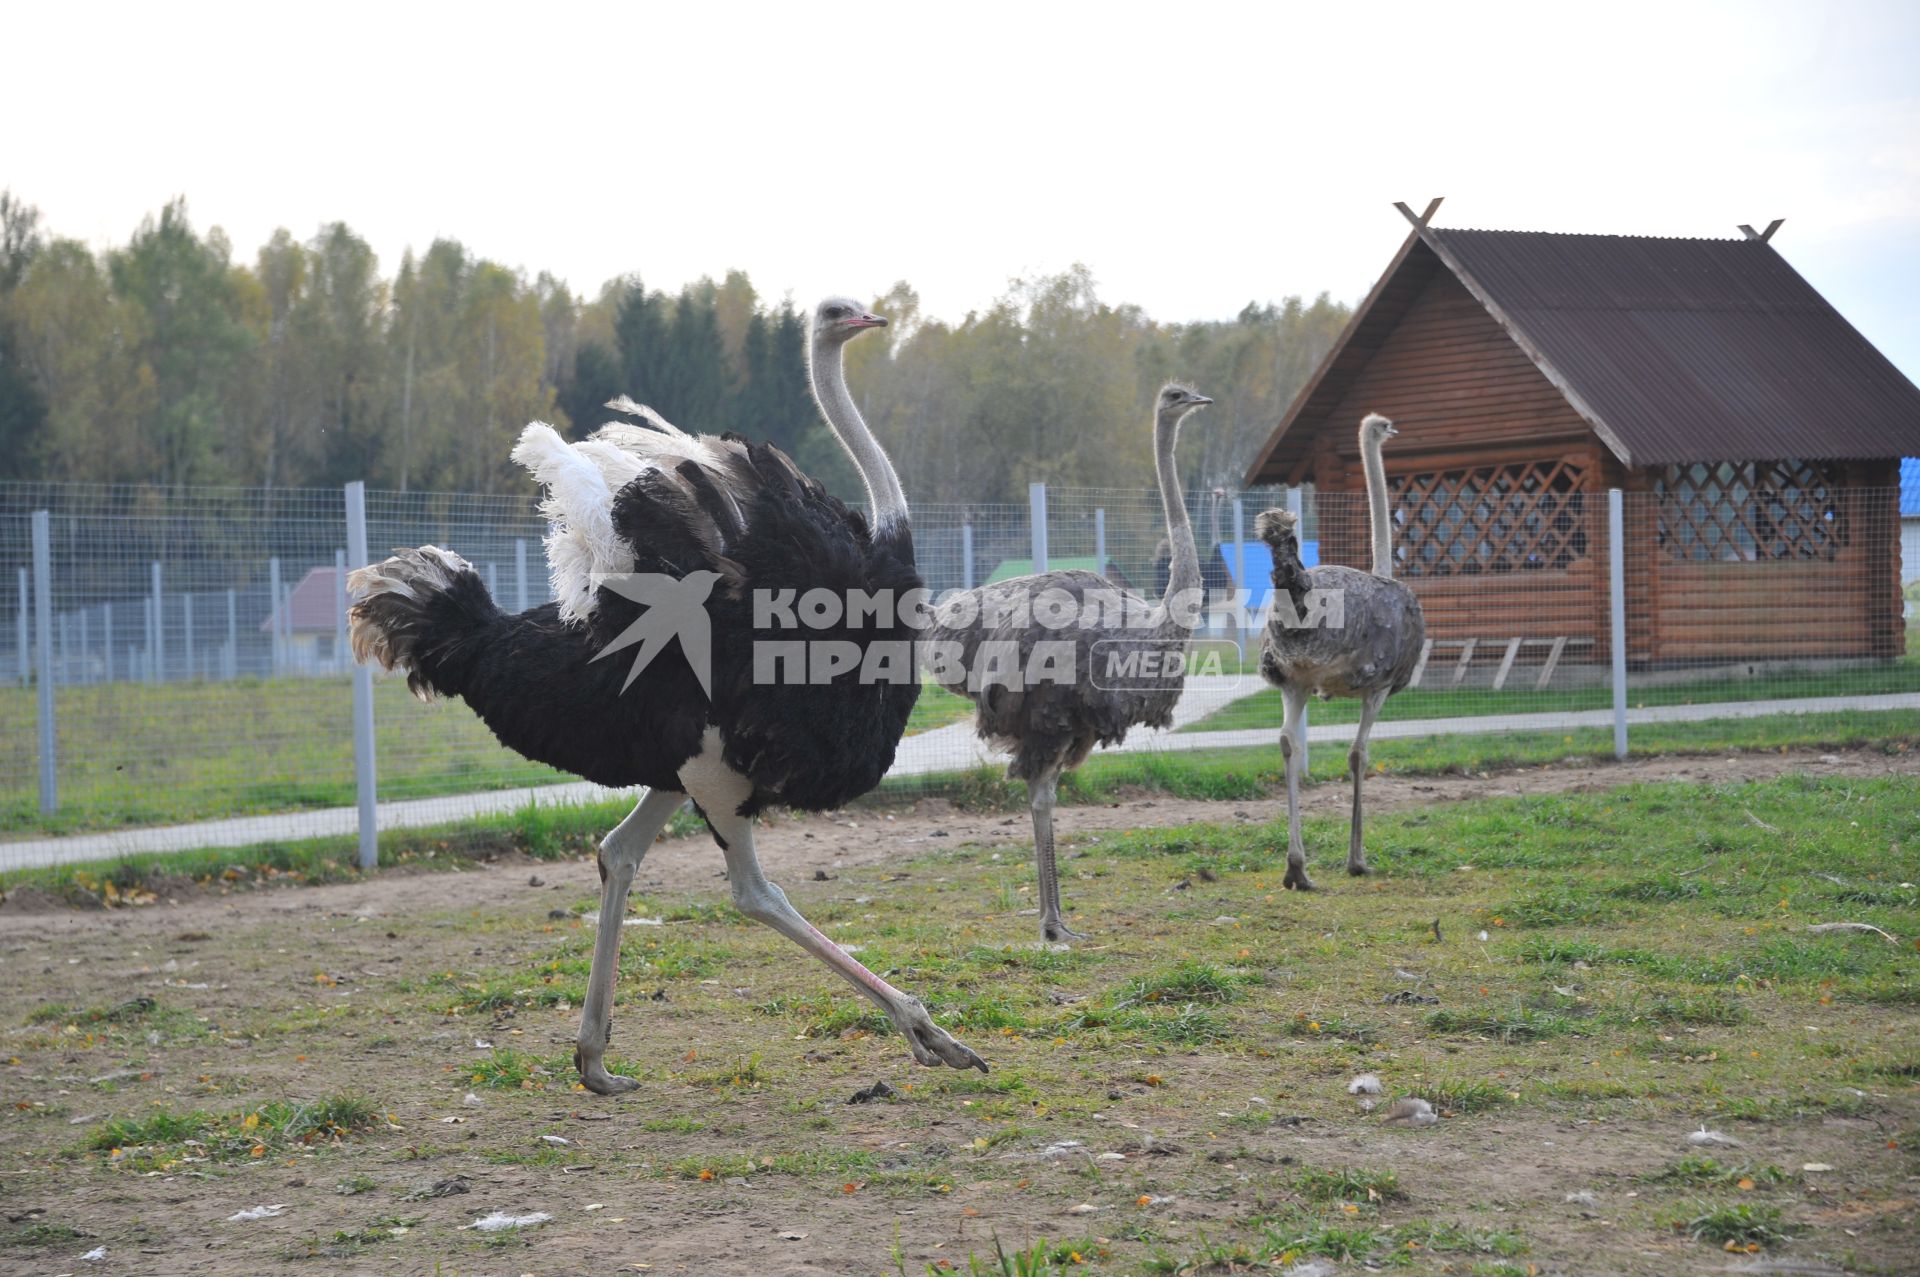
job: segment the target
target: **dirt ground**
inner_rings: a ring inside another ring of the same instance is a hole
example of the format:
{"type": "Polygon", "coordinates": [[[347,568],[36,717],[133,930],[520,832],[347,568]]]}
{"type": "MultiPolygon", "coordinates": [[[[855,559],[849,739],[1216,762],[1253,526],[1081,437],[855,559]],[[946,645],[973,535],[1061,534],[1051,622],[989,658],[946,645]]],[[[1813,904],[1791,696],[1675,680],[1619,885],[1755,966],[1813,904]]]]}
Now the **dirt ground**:
{"type": "MultiPolygon", "coordinates": [[[[0,1101],[0,1273],[243,1273],[306,1262],[336,1273],[910,1273],[1030,1238],[1164,1237],[1182,1255],[1210,1222],[1258,1217],[1300,1166],[1392,1165],[1410,1194],[1397,1211],[1446,1214],[1469,1203],[1481,1222],[1511,1213],[1533,1243],[1524,1259],[1465,1254],[1443,1272],[1834,1272],[1828,1261],[1768,1269],[1674,1235],[1620,1248],[1617,1218],[1640,1194],[1639,1176],[1690,1151],[1672,1118],[1512,1108],[1413,1132],[1362,1124],[1343,1095],[1255,1129],[1216,1121],[1249,1110],[1240,1077],[1189,1051],[1172,1064],[1088,1058],[1077,1067],[1111,1102],[1090,1114],[1028,1117],[1033,1138],[992,1145],[991,1170],[932,1192],[874,1191],[831,1175],[662,1177],[671,1162],[757,1147],[759,1130],[789,1129],[800,1115],[899,1174],[991,1140],[956,1089],[899,1104],[844,1105],[845,1094],[879,1076],[898,1088],[929,1079],[888,1036],[808,1047],[749,1007],[766,989],[730,999],[727,971],[680,1008],[716,1006],[732,1037],[764,1029],[772,1081],[664,1106],[655,1080],[617,1101],[565,1089],[468,1089],[459,1076],[487,1042],[553,1058],[571,1050],[571,1006],[447,1016],[421,984],[427,973],[533,969],[575,921],[550,918],[598,892],[592,864],[512,862],[312,888],[199,894],[137,910],[0,909],[0,1101]],[[353,1091],[377,1097],[388,1119],[340,1144],[148,1169],[106,1169],[82,1141],[103,1120],[164,1107],[235,1111],[269,1098],[353,1091]],[[95,1031],[28,1023],[39,1006],[107,1006],[145,995],[209,1028],[95,1031]],[[554,1223],[488,1238],[462,1227],[491,1210],[551,1212],[554,1223]],[[285,1212],[249,1223],[228,1220],[242,1209],[278,1203],[285,1212]],[[669,1106],[701,1127],[659,1129],[669,1106]],[[1082,1141],[1062,1154],[1040,1147],[1057,1138],[1082,1141]],[[1179,1078],[1142,1084],[1148,1066],[1179,1078]],[[459,1178],[457,1192],[412,1197],[459,1178]]],[[[1913,1217],[1920,1178],[1897,1136],[1917,1113],[1910,1090],[1887,1108],[1803,1116],[1738,1131],[1740,1162],[1841,1167],[1806,1181],[1804,1211],[1826,1214],[1838,1239],[1857,1234],[1862,1272],[1920,1272],[1920,1244],[1903,1256],[1881,1225],[1913,1217]]],[[[1024,853],[1032,838],[1025,813],[968,813],[931,799],[909,809],[769,820],[759,841],[764,864],[805,912],[832,903],[853,916],[888,867],[971,846],[1024,853]]],[[[1858,752],[1675,758],[1367,782],[1370,811],[1671,781],[1707,786],[1793,775],[1857,778],[1920,775],[1920,756],[1858,752]]],[[[1272,822],[1275,804],[1142,798],[1063,810],[1057,821],[1069,848],[1111,831],[1272,822]]],[[[656,846],[635,889],[655,898],[725,901],[719,854],[704,837],[656,846]]],[[[626,982],[614,1042],[653,1064],[723,1049],[699,1021],[627,1009],[641,991],[626,982]]],[[[1308,792],[1310,813],[1344,812],[1345,786],[1323,783],[1308,792]]],[[[1287,1107],[1288,1058],[1277,1048],[1266,1103],[1287,1107]]],[[[795,957],[795,988],[825,991],[831,978],[795,957]]],[[[1322,886],[1348,892],[1322,848],[1322,886]]]]}

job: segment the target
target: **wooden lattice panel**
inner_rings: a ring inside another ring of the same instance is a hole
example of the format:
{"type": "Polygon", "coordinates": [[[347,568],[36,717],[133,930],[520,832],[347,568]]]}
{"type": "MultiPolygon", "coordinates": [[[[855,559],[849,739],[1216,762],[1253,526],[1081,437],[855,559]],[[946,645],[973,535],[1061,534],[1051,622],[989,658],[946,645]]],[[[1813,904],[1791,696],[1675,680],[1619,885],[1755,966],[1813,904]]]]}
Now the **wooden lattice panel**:
{"type": "Polygon", "coordinates": [[[1787,460],[1670,466],[1656,481],[1655,490],[1660,496],[1659,543],[1671,558],[1699,562],[1833,560],[1847,543],[1849,533],[1833,473],[1820,463],[1787,460]]]}
{"type": "Polygon", "coordinates": [[[1434,577],[1565,569],[1588,554],[1589,544],[1582,465],[1564,460],[1545,460],[1391,476],[1389,482],[1396,526],[1395,563],[1401,576],[1434,577]]]}

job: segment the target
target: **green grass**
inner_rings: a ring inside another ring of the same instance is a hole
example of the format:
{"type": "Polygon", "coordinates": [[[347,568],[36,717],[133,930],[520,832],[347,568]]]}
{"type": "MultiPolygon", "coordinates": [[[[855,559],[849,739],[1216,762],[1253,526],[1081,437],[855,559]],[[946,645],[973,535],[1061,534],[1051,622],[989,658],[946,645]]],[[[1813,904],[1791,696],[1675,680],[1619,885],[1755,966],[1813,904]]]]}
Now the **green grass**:
{"type": "Polygon", "coordinates": [[[89,1236],[69,1226],[43,1222],[27,1222],[10,1229],[0,1230],[0,1249],[64,1246],[89,1236]]]}
{"type": "MultiPolygon", "coordinates": [[[[1107,803],[1144,791],[1202,800],[1249,800],[1284,795],[1284,764],[1278,750],[1276,745],[1211,749],[1177,753],[1094,754],[1083,766],[1060,779],[1059,798],[1069,804],[1107,803]]],[[[1920,711],[1847,711],[1645,725],[1631,730],[1629,756],[1878,747],[1896,753],[1920,747],[1920,711]]],[[[1612,729],[1578,729],[1567,732],[1517,732],[1374,740],[1369,756],[1377,772],[1402,775],[1455,774],[1613,756],[1612,729]]],[[[1026,805],[1025,786],[1005,779],[997,768],[885,781],[875,797],[879,802],[933,791],[965,805],[1019,811],[1026,805]]],[[[1320,746],[1309,751],[1309,775],[1320,781],[1346,776],[1345,750],[1320,746]]]]}
{"type": "MultiPolygon", "coordinates": [[[[1864,695],[1920,691],[1920,660],[1908,659],[1852,669],[1785,670],[1749,678],[1719,678],[1630,688],[1628,703],[1633,708],[1833,695],[1864,695]]],[[[1611,708],[1613,694],[1609,685],[1535,690],[1525,669],[1500,693],[1483,686],[1424,686],[1404,690],[1387,700],[1380,717],[1381,722],[1504,714],[1555,713],[1611,708]]],[[[1281,694],[1277,688],[1264,687],[1181,729],[1186,732],[1279,728],[1285,714],[1281,694]]],[[[1308,720],[1315,725],[1358,722],[1358,700],[1334,699],[1312,703],[1308,720]]],[[[1448,671],[1438,662],[1429,666],[1427,678],[1431,684],[1444,683],[1448,671]]]]}
{"type": "MultiPolygon", "coordinates": [[[[358,877],[356,839],[338,836],[205,851],[138,856],[0,874],[0,890],[32,886],[75,901],[109,902],[169,878],[244,886],[335,882],[358,877]]],[[[449,869],[509,851],[546,859],[590,854],[599,837],[628,813],[626,803],[539,805],[447,826],[387,831],[380,836],[380,864],[449,869]]],[[[1277,750],[1263,746],[1161,754],[1099,754],[1061,780],[1060,796],[1068,805],[1107,803],[1144,792],[1221,801],[1268,799],[1284,794],[1283,764],[1277,750]]],[[[1920,711],[1847,712],[1636,727],[1630,741],[1633,756],[1875,747],[1896,754],[1920,747],[1920,711]]],[[[1370,750],[1377,771],[1401,775],[1456,774],[1612,755],[1611,731],[1580,729],[1570,733],[1513,733],[1378,741],[1370,750]]],[[[947,795],[963,806],[1012,811],[1025,809],[1025,789],[993,768],[886,782],[866,803],[880,807],[931,792],[947,795]]],[[[1611,886],[1616,899],[1638,900],[1698,892],[1693,884],[1670,873],[1611,886]]],[[[1529,917],[1552,920],[1533,906],[1590,911],[1597,906],[1576,892],[1520,899],[1529,917]]],[[[1849,888],[1848,903],[1913,903],[1912,895],[1883,884],[1860,882],[1849,888]]],[[[1310,753],[1310,774],[1319,781],[1344,777],[1344,752],[1320,747],[1310,753]]],[[[705,832],[697,815],[681,811],[668,826],[669,837],[705,832]]],[[[1235,862],[1208,856],[1209,870],[1235,862]]]]}
{"type": "Polygon", "coordinates": [[[1770,1247],[1792,1240],[1781,1230],[1782,1210],[1776,1206],[1739,1203],[1715,1207],[1684,1222],[1685,1232],[1695,1240],[1719,1244],[1725,1247],[1770,1247]]]}
{"type": "Polygon", "coordinates": [[[1756,1168],[1727,1166],[1710,1157],[1689,1153],[1660,1171],[1641,1177],[1647,1183],[1697,1186],[1737,1186],[1743,1180],[1749,1180],[1756,1184],[1777,1184],[1785,1181],[1787,1176],[1778,1166],[1766,1165],[1756,1168]]]}
{"type": "MultiPolygon", "coordinates": [[[[120,683],[56,688],[60,807],[49,816],[39,812],[35,691],[17,686],[0,687],[0,833],[57,834],[353,805],[356,799],[353,771],[350,681],[343,677],[156,684],[120,683]]],[[[460,701],[417,702],[400,679],[382,677],[374,681],[380,798],[392,800],[568,782],[575,778],[525,759],[499,745],[483,722],[460,701]]],[[[927,686],[912,712],[909,735],[961,720],[973,712],[969,701],[927,686]]]]}
{"type": "Polygon", "coordinates": [[[913,735],[970,719],[975,711],[971,701],[930,683],[923,683],[921,694],[910,714],[906,734],[913,735]]]}
{"type": "MultiPolygon", "coordinates": [[[[80,903],[116,903],[171,880],[188,880],[206,885],[240,888],[283,885],[315,885],[359,878],[357,838],[344,836],[283,841],[197,851],[130,855],[113,859],[16,871],[0,875],[0,888],[34,887],[80,903]]],[[[384,867],[454,869],[504,854],[522,854],[538,859],[562,859],[592,854],[599,839],[631,810],[631,803],[542,804],[447,825],[383,831],[379,836],[378,863],[384,867]]],[[[664,834],[678,838],[706,828],[697,815],[688,810],[675,814],[664,834]]]]}
{"type": "Polygon", "coordinates": [[[307,1102],[270,1101],[246,1110],[221,1114],[199,1109],[180,1111],[156,1108],[138,1115],[112,1118],[95,1127],[85,1141],[88,1148],[106,1153],[113,1162],[137,1169],[170,1169],[191,1148],[216,1161],[245,1161],[278,1150],[341,1139],[366,1130],[384,1119],[376,1103],[362,1096],[342,1094],[307,1102]]]}
{"type": "MultiPolygon", "coordinates": [[[[969,1251],[963,1265],[948,1261],[944,1264],[928,1263],[925,1270],[929,1277],[946,1277],[950,1274],[962,1274],[966,1277],[1049,1277],[1074,1271],[1082,1265],[1108,1258],[1112,1252],[1105,1239],[1085,1238],[1075,1242],[1052,1243],[1043,1238],[1010,1252],[997,1235],[992,1238],[992,1254],[969,1251]]],[[[907,1277],[906,1259],[897,1244],[892,1253],[896,1275],[907,1277]]]]}
{"type": "MultiPolygon", "coordinates": [[[[574,1092],[569,1050],[592,931],[520,901],[424,907],[375,927],[243,904],[189,951],[225,988],[160,988],[144,1008],[115,983],[148,939],[120,934],[100,969],[46,963],[31,949],[0,992],[10,1099],[0,1150],[24,1202],[85,1193],[88,1227],[110,1242],[210,1175],[224,1202],[289,1201],[314,1253],[496,1271],[495,1248],[604,1243],[643,1199],[680,1218],[754,1212],[811,1237],[772,1253],[830,1271],[1033,1273],[1281,1271],[1307,1257],[1425,1275],[1630,1270],[1654,1254],[1793,1242],[1788,1254],[1859,1255],[1858,1271],[1899,1271],[1920,1103],[1920,975],[1912,849],[1920,846],[1920,778],[1821,774],[1739,783],[1662,783],[1380,810],[1368,826],[1376,876],[1305,896],[1282,891],[1284,824],[1270,818],[1108,832],[1066,865],[1069,918],[1093,936],[1066,953],[1031,947],[1030,870],[1018,845],[939,845],[913,862],[843,867],[829,883],[790,882],[795,904],[989,1060],[989,1075],[912,1067],[891,1025],[778,934],[739,919],[718,882],[698,897],[646,897],[635,908],[684,921],[627,933],[611,1044],[641,1089],[614,1101],[574,1092]],[[459,1231],[505,1174],[514,1204],[555,1211],[555,1222],[516,1241],[459,1231]],[[1378,1073],[1387,1095],[1424,1097],[1442,1116],[1429,1130],[1382,1127],[1345,1090],[1357,1072],[1378,1073]],[[288,1083],[369,1076],[397,1116],[383,1123],[366,1097],[295,1104],[288,1083]],[[1843,1161],[1844,1197],[1817,1199],[1765,1157],[1843,1161]],[[332,970],[367,965],[351,997],[314,993],[277,947],[332,970]],[[476,1180],[475,1196],[399,1218],[397,1200],[459,1173],[476,1180]],[[1704,1122],[1735,1133],[1754,1155],[1686,1156],[1681,1136],[1704,1122]],[[148,1030],[191,1007],[208,1020],[199,1038],[149,1043],[148,1030]],[[1606,1226],[1581,1223],[1562,1195],[1590,1182],[1605,1199],[1606,1226]],[[1836,916],[1875,923],[1901,939],[1806,931],[1836,916]],[[110,1092],[67,1082],[132,1066],[153,1075],[110,1092]],[[903,1234],[889,1265],[887,1232],[909,1210],[941,1231],[903,1234]],[[896,1092],[881,1103],[846,1104],[879,1078],[896,1092]],[[1439,1003],[1406,1003],[1404,966],[1439,1003]],[[475,1053],[475,1035],[515,1046],[475,1053]]],[[[1313,816],[1304,832],[1322,867],[1344,855],[1344,820],[1313,816]]],[[[690,1259],[664,1231],[620,1252],[665,1270],[690,1259]]]]}
{"type": "Polygon", "coordinates": [[[1406,1197],[1396,1171],[1347,1168],[1329,1171],[1309,1168],[1294,1179],[1296,1189],[1311,1201],[1381,1201],[1406,1197]]]}

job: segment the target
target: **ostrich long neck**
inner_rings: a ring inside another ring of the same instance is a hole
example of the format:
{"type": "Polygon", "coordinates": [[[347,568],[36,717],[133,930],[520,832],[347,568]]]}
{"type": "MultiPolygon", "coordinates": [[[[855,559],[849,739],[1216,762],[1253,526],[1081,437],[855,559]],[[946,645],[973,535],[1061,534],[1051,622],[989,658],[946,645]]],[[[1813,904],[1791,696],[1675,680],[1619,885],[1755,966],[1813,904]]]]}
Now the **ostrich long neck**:
{"type": "Polygon", "coordinates": [[[1175,450],[1179,429],[1179,418],[1162,416],[1155,421],[1155,467],[1168,530],[1170,553],[1169,576],[1162,602],[1170,626],[1189,633],[1198,619],[1199,609],[1190,597],[1186,607],[1174,606],[1184,592],[1198,591],[1203,584],[1195,540],[1175,466],[1175,450]]]}
{"type": "Polygon", "coordinates": [[[828,423],[847,452],[866,487],[876,529],[883,532],[907,526],[909,515],[902,488],[886,453],[867,426],[848,389],[845,378],[843,360],[844,344],[816,338],[810,347],[809,370],[814,394],[828,423]]]}
{"type": "Polygon", "coordinates": [[[1391,513],[1381,453],[1381,441],[1363,429],[1361,440],[1362,461],[1368,499],[1372,549],[1372,575],[1391,580],[1394,575],[1393,552],[1391,534],[1391,513]]]}

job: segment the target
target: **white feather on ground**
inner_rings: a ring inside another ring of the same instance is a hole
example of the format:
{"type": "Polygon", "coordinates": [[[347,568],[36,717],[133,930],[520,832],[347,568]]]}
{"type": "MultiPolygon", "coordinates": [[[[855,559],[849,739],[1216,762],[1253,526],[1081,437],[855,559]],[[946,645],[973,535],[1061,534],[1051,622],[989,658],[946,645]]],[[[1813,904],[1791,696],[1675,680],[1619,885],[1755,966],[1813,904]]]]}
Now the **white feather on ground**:
{"type": "Polygon", "coordinates": [[[1685,1141],[1690,1145],[1700,1147],[1739,1147],[1739,1141],[1720,1132],[1703,1127],[1688,1134],[1685,1141]]]}
{"type": "Polygon", "coordinates": [[[271,1205],[262,1205],[239,1211],[228,1217],[228,1222],[246,1222],[279,1216],[289,1208],[286,1204],[273,1204],[271,1205]]]}
{"type": "Polygon", "coordinates": [[[1352,1095],[1377,1095],[1382,1093],[1382,1085],[1380,1079],[1374,1074],[1362,1074],[1352,1079],[1347,1088],[1348,1093],[1352,1095]]]}
{"type": "Polygon", "coordinates": [[[1430,1126],[1437,1123],[1438,1117],[1429,1102],[1421,1098],[1408,1096],[1398,1099],[1381,1111],[1379,1121],[1384,1125],[1409,1126],[1430,1126]]]}
{"type": "Polygon", "coordinates": [[[498,1211],[494,1211],[469,1225],[461,1226],[461,1230],[476,1230],[487,1232],[538,1226],[552,1221],[553,1216],[546,1212],[535,1212],[523,1215],[512,1215],[498,1211]]]}

